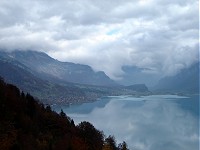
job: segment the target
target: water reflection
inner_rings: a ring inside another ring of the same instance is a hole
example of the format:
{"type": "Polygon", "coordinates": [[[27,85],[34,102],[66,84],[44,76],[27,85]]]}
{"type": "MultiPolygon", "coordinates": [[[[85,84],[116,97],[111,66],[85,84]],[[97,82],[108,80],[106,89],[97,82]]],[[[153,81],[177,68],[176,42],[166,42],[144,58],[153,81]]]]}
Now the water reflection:
{"type": "Polygon", "coordinates": [[[198,122],[199,117],[198,114],[198,97],[186,98],[187,97],[168,96],[151,96],[136,98],[130,96],[124,97],[115,97],[103,98],[102,100],[92,103],[84,104],[67,108],[63,108],[64,111],[78,123],[84,120],[91,122],[97,128],[104,131],[108,135],[114,135],[119,142],[126,141],[131,149],[142,150],[187,150],[189,149],[194,150],[198,150],[199,127],[198,122]]]}

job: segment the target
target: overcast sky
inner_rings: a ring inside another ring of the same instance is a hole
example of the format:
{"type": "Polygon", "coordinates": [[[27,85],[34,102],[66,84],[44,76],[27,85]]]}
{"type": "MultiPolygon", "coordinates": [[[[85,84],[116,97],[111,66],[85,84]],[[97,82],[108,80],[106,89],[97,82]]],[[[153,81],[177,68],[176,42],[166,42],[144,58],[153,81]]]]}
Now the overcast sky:
{"type": "Polygon", "coordinates": [[[174,74],[181,69],[189,66],[198,61],[199,44],[199,4],[198,0],[106,0],[17,0],[0,0],[0,49],[7,50],[21,49],[22,50],[36,50],[46,52],[51,56],[59,60],[85,64],[89,65],[95,70],[102,70],[113,79],[119,78],[123,74],[121,67],[125,65],[130,65],[149,69],[148,73],[160,74],[165,75],[170,75],[174,74]]]}

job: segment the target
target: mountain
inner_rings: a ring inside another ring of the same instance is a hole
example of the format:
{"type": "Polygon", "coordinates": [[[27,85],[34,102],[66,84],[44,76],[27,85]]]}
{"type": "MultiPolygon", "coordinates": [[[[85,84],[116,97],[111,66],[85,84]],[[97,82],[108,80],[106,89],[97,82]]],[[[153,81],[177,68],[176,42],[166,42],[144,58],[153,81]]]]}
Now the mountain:
{"type": "Polygon", "coordinates": [[[126,90],[127,89],[133,90],[139,92],[144,92],[148,91],[148,89],[145,84],[133,84],[135,85],[126,86],[126,90]]]}
{"type": "Polygon", "coordinates": [[[158,82],[159,78],[159,76],[155,74],[151,73],[149,73],[153,71],[147,68],[140,68],[136,66],[124,66],[123,65],[122,70],[125,73],[121,76],[121,80],[118,80],[117,83],[120,84],[127,86],[129,85],[136,84],[140,84],[142,83],[148,86],[149,87],[153,86],[158,82]]]}
{"type": "MultiPolygon", "coordinates": [[[[60,104],[81,103],[93,101],[103,96],[107,96],[130,95],[143,95],[150,94],[148,88],[144,85],[133,85],[129,87],[113,84],[112,84],[116,86],[108,86],[109,84],[106,86],[98,85],[93,85],[69,82],[64,79],[58,77],[55,70],[55,76],[53,71],[54,69],[62,72],[64,67],[68,66],[69,70],[76,72],[82,70],[86,70],[84,74],[88,74],[87,78],[89,79],[91,75],[96,77],[94,73],[89,66],[73,64],[74,63],[63,63],[56,60],[43,53],[30,51],[31,52],[17,52],[8,53],[4,52],[0,52],[0,64],[1,68],[0,71],[0,76],[4,78],[6,82],[13,84],[17,86],[22,90],[31,94],[35,97],[39,98],[43,103],[52,104],[60,104]],[[86,71],[90,70],[91,74],[86,71]],[[47,65],[47,68],[43,67],[47,65]],[[55,65],[55,68],[51,67],[55,65]],[[47,71],[48,73],[43,73],[47,71]],[[49,72],[53,74],[48,74],[49,72]],[[63,64],[67,64],[66,66],[63,64]]],[[[103,77],[98,81],[99,83],[102,78],[106,80],[105,74],[99,71],[98,75],[103,77]]],[[[77,75],[77,80],[80,80],[77,75]]],[[[80,77],[83,81],[85,79],[80,77]]],[[[65,69],[64,72],[68,72],[65,69]]],[[[109,81],[111,79],[107,78],[109,81]]],[[[96,82],[93,78],[94,82],[92,83],[96,82]]]]}
{"type": "Polygon", "coordinates": [[[61,62],[52,58],[45,53],[41,52],[33,51],[14,51],[10,53],[7,53],[7,56],[23,64],[29,68],[36,73],[36,75],[40,77],[41,78],[55,81],[60,82],[61,80],[64,81],[76,83],[93,85],[106,86],[116,86],[117,84],[107,76],[104,72],[100,71],[98,72],[94,72],[91,67],[86,65],[76,64],[68,62],[61,62]]]}
{"type": "Polygon", "coordinates": [[[119,150],[127,150],[127,146],[125,142],[124,142],[117,147],[113,135],[106,138],[103,132],[96,129],[91,123],[84,121],[76,125],[75,125],[73,120],[69,117],[61,110],[60,114],[55,113],[57,112],[52,111],[50,106],[45,106],[37,101],[29,94],[25,94],[19,90],[16,86],[6,83],[0,78],[0,138],[0,149],[3,150],[68,150],[100,150],[109,148],[119,150]]]}
{"type": "Polygon", "coordinates": [[[56,103],[62,102],[65,103],[70,103],[75,102],[84,101],[87,99],[84,92],[79,88],[71,84],[65,84],[65,86],[64,86],[50,82],[46,80],[41,79],[32,74],[27,67],[20,63],[16,61],[12,61],[12,60],[9,61],[5,59],[5,60],[0,59],[0,65],[1,67],[0,72],[0,76],[4,78],[6,82],[13,84],[17,86],[22,90],[29,93],[33,94],[36,97],[41,98],[44,103],[56,103]]]}
{"type": "Polygon", "coordinates": [[[173,92],[177,92],[192,93],[198,93],[199,91],[199,62],[194,64],[188,68],[183,69],[177,74],[176,75],[162,78],[154,88],[155,91],[173,92]]]}

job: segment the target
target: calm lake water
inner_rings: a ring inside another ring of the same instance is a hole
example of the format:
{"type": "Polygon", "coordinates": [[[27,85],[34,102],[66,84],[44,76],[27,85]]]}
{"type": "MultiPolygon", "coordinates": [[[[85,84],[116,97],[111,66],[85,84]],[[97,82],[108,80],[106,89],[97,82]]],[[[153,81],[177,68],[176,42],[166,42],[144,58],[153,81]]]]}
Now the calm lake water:
{"type": "Polygon", "coordinates": [[[124,141],[126,141],[128,145],[131,150],[199,150],[199,96],[184,97],[173,95],[152,95],[150,96],[145,96],[137,98],[130,96],[116,96],[104,97],[94,102],[90,103],[86,103],[78,105],[71,105],[70,107],[64,106],[54,106],[53,109],[60,113],[61,107],[64,112],[74,120],[76,124],[80,123],[82,121],[88,121],[92,123],[98,130],[103,130],[106,135],[114,135],[118,143],[124,141]]]}

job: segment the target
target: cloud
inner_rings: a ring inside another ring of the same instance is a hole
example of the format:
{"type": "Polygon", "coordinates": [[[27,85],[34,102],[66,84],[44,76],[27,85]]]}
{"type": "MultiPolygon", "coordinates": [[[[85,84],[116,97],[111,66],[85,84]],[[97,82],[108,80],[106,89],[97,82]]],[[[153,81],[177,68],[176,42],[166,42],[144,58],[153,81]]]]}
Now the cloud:
{"type": "Polygon", "coordinates": [[[26,0],[13,0],[9,1],[3,0],[0,3],[0,15],[1,19],[0,28],[0,49],[5,50],[12,50],[16,49],[29,50],[37,50],[46,52],[57,59],[64,61],[70,61],[78,63],[88,64],[96,71],[101,70],[105,71],[107,75],[114,79],[120,79],[123,74],[122,66],[126,65],[131,66],[135,66],[152,70],[158,75],[162,76],[175,74],[181,69],[189,66],[198,60],[198,53],[199,51],[197,47],[199,43],[198,36],[199,27],[198,24],[198,1],[180,0],[171,1],[167,0],[143,0],[135,1],[129,0],[125,1],[117,0],[95,0],[97,1],[87,0],[83,1],[61,0],[59,2],[50,0],[38,0],[34,1],[26,0]]]}
{"type": "MultiPolygon", "coordinates": [[[[184,109],[174,101],[172,99],[180,97],[167,96],[163,97],[159,96],[152,96],[148,97],[141,98],[126,97],[122,97],[122,100],[115,98],[108,103],[103,106],[105,107],[99,107],[95,108],[94,104],[84,104],[86,107],[82,106],[74,107],[79,111],[85,108],[89,109],[90,107],[94,108],[89,111],[85,114],[78,114],[68,113],[77,123],[83,120],[87,120],[91,122],[94,126],[103,131],[108,135],[115,135],[118,142],[126,141],[131,149],[142,150],[160,150],[162,149],[167,150],[179,150],[198,149],[199,141],[199,129],[198,118],[188,111],[189,110],[184,109]]],[[[99,105],[105,101],[101,100],[103,102],[97,102],[99,105]]],[[[181,98],[180,101],[184,101],[181,98]]],[[[192,99],[188,99],[189,102],[192,99]]]]}

